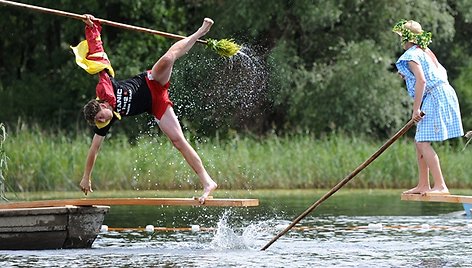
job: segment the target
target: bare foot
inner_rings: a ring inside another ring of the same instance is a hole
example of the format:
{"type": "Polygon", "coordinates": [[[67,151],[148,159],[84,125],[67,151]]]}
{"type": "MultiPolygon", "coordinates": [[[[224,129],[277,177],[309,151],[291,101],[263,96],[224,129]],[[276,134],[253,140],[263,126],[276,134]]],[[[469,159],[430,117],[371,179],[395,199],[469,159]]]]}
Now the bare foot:
{"type": "Polygon", "coordinates": [[[88,192],[93,192],[91,182],[91,180],[86,178],[83,178],[80,183],[81,190],[83,191],[86,196],[88,192]]]}
{"type": "Polygon", "coordinates": [[[202,196],[198,199],[201,205],[205,203],[205,201],[211,193],[212,191],[216,189],[218,185],[212,180],[210,178],[210,182],[209,180],[208,184],[204,185],[204,191],[202,196]]]}
{"type": "Polygon", "coordinates": [[[205,35],[205,34],[209,32],[210,29],[214,23],[214,21],[213,20],[209,18],[205,18],[202,25],[198,30],[199,35],[200,37],[205,35]]]}
{"type": "Polygon", "coordinates": [[[448,195],[450,194],[448,188],[446,187],[441,187],[439,188],[433,187],[431,190],[426,192],[427,195],[448,195]]]}
{"type": "Polygon", "coordinates": [[[432,190],[428,187],[427,188],[425,187],[416,187],[414,188],[413,188],[409,190],[403,192],[402,194],[421,194],[423,195],[427,192],[432,190]]]}

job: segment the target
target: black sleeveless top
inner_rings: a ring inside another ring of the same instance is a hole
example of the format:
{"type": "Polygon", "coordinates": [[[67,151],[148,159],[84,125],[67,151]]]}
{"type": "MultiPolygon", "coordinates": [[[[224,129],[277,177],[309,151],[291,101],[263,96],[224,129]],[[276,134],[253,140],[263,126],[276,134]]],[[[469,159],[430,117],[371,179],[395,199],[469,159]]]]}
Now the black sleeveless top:
{"type": "MultiPolygon", "coordinates": [[[[113,86],[114,94],[116,98],[116,105],[115,112],[119,113],[122,117],[138,115],[146,112],[151,114],[152,108],[152,98],[146,79],[147,72],[143,72],[133,77],[125,80],[119,81],[110,76],[111,81],[113,86]]],[[[97,135],[104,136],[107,134],[112,125],[117,119],[115,115],[114,115],[110,123],[103,128],[94,127],[94,131],[97,135]]]]}

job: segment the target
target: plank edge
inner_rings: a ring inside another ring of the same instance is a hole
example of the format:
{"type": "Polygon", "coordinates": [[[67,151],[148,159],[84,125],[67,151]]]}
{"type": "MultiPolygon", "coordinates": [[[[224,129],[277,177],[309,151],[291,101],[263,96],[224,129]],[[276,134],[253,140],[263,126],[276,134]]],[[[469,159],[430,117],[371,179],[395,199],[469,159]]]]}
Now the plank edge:
{"type": "Polygon", "coordinates": [[[253,207],[259,205],[259,199],[217,199],[215,198],[206,200],[204,204],[201,204],[193,198],[84,198],[82,199],[73,199],[51,200],[22,201],[18,202],[0,203],[0,209],[24,208],[47,207],[68,206],[66,205],[79,206],[92,206],[96,205],[115,206],[130,206],[134,205],[151,206],[193,206],[238,207],[253,207]]]}

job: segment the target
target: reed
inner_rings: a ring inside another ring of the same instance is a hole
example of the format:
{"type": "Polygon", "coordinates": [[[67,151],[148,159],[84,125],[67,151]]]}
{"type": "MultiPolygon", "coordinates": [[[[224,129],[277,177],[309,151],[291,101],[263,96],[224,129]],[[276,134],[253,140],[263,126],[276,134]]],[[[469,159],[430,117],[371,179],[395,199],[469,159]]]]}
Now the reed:
{"type": "MultiPolygon", "coordinates": [[[[339,134],[317,139],[311,135],[271,136],[260,139],[237,136],[229,140],[193,141],[193,145],[197,150],[211,175],[219,184],[221,189],[279,189],[330,188],[338,182],[373,153],[384,141],[358,137],[349,137],[339,134]]],[[[163,135],[140,136],[132,145],[125,136],[113,136],[104,143],[95,167],[92,180],[95,190],[189,190],[200,191],[201,187],[198,179],[179,153],[163,135]]],[[[38,127],[14,130],[5,142],[4,146],[9,158],[9,171],[6,184],[17,191],[69,191],[78,190],[77,186],[82,176],[85,159],[91,138],[85,135],[72,137],[67,136],[62,133],[44,133],[38,127]]],[[[346,187],[367,189],[376,188],[404,188],[413,187],[417,181],[417,169],[413,142],[410,138],[404,137],[392,146],[366,169],[356,176],[346,187]]],[[[472,188],[472,179],[469,175],[472,152],[469,148],[462,150],[465,142],[461,140],[457,142],[447,142],[436,146],[449,188],[472,188]]]]}
{"type": "Polygon", "coordinates": [[[5,127],[3,123],[0,123],[0,202],[3,201],[7,201],[7,199],[5,195],[5,180],[6,182],[5,175],[8,167],[7,165],[7,161],[8,159],[3,145],[6,139],[6,134],[5,127]]]}

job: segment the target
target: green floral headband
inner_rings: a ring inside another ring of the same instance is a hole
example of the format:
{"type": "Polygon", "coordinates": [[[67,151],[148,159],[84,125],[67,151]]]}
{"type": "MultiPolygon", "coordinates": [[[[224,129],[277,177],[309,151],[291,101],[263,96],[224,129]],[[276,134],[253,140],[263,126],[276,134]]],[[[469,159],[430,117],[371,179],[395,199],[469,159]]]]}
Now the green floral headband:
{"type": "Polygon", "coordinates": [[[420,48],[425,49],[431,43],[431,39],[432,35],[431,32],[422,31],[419,35],[414,33],[409,29],[405,28],[405,24],[407,23],[407,20],[402,20],[398,22],[397,22],[392,29],[392,31],[400,35],[402,39],[402,45],[406,44],[407,42],[411,42],[417,44],[420,48]]]}

